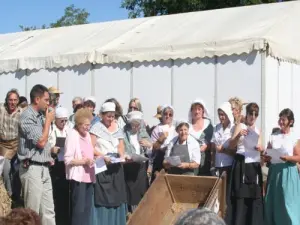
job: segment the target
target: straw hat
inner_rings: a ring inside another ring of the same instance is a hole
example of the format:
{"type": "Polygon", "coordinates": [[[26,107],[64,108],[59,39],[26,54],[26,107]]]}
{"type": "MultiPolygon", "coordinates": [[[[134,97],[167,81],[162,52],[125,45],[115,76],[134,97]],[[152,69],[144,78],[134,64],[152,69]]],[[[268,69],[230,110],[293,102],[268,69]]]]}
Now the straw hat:
{"type": "Polygon", "coordinates": [[[50,93],[57,94],[62,94],[64,93],[60,91],[60,90],[53,86],[52,86],[48,88],[48,90],[50,93]]]}

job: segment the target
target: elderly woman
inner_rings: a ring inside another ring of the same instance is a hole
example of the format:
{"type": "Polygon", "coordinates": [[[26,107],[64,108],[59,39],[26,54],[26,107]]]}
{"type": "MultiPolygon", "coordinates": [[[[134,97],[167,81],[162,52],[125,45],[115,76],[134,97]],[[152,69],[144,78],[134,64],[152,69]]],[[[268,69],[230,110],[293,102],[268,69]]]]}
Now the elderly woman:
{"type": "Polygon", "coordinates": [[[267,152],[271,155],[272,151],[281,152],[281,161],[269,158],[268,161],[271,161],[268,177],[268,185],[265,200],[265,219],[267,225],[295,225],[300,223],[300,213],[299,209],[300,195],[300,185],[299,172],[296,163],[300,163],[300,146],[299,135],[295,134],[291,129],[293,126],[295,121],[293,112],[289,109],[285,109],[280,112],[278,123],[280,127],[280,130],[272,134],[268,146],[267,152]]]}
{"type": "Polygon", "coordinates": [[[210,171],[211,161],[211,157],[210,146],[211,140],[213,133],[213,127],[209,118],[208,111],[206,107],[204,102],[202,100],[196,99],[198,100],[193,101],[190,108],[189,113],[189,121],[190,125],[189,132],[191,136],[192,136],[199,142],[200,146],[201,157],[201,161],[199,169],[199,170],[195,172],[199,175],[207,176],[211,175],[210,171]]]}
{"type": "Polygon", "coordinates": [[[151,140],[143,124],[143,114],[138,111],[133,111],[127,114],[128,121],[128,125],[124,126],[124,135],[125,151],[127,156],[133,161],[124,165],[125,179],[127,190],[127,199],[129,212],[133,212],[146,192],[149,186],[147,174],[147,169],[148,161],[145,157],[152,148],[151,140]],[[143,156],[143,158],[139,159],[138,160],[138,156],[143,156]]]}
{"type": "Polygon", "coordinates": [[[174,115],[174,111],[173,107],[169,105],[166,105],[162,107],[162,123],[156,126],[152,133],[151,137],[153,145],[152,156],[153,160],[152,177],[152,183],[154,180],[157,172],[159,172],[163,167],[163,163],[166,149],[167,150],[168,145],[173,138],[177,135],[174,124],[173,119],[174,115]]]}
{"type": "Polygon", "coordinates": [[[85,109],[79,109],[75,114],[75,125],[73,129],[68,133],[66,140],[65,147],[64,160],[66,167],[66,178],[70,181],[71,193],[72,220],[71,225],[80,225],[89,224],[90,217],[92,204],[93,183],[95,182],[94,155],[94,150],[89,132],[90,125],[93,118],[92,114],[89,110],[85,109]]]}
{"type": "Polygon", "coordinates": [[[242,224],[249,225],[260,225],[264,224],[263,215],[262,184],[262,173],[260,161],[260,155],[263,150],[261,143],[261,131],[256,127],[255,123],[259,114],[259,106],[255,103],[251,103],[247,105],[246,110],[245,124],[236,119],[236,124],[233,130],[234,132],[231,138],[229,146],[230,149],[237,149],[234,164],[233,162],[232,175],[231,188],[233,200],[232,211],[233,224],[238,225],[242,224]]]}
{"type": "Polygon", "coordinates": [[[64,141],[67,136],[68,132],[71,130],[68,125],[68,116],[69,116],[67,108],[58,107],[55,111],[55,120],[53,125],[48,139],[50,144],[52,148],[56,148],[54,152],[58,153],[53,155],[55,162],[53,166],[50,170],[51,180],[52,178],[53,191],[56,219],[56,223],[67,223],[68,215],[65,211],[69,207],[68,202],[69,204],[69,183],[66,179],[64,159],[64,141]]]}
{"type": "Polygon", "coordinates": [[[123,132],[120,128],[115,118],[116,105],[112,102],[107,102],[102,105],[100,113],[101,115],[101,122],[94,124],[90,130],[93,144],[95,147],[95,155],[98,157],[103,157],[107,165],[107,170],[97,174],[94,195],[94,202],[95,206],[92,214],[93,220],[93,225],[126,225],[126,202],[127,200],[123,166],[120,162],[124,161],[125,157],[124,146],[124,137],[123,132]],[[118,161],[111,161],[117,157],[118,161]]]}
{"type": "Polygon", "coordinates": [[[183,121],[179,121],[176,126],[176,130],[179,136],[173,138],[169,144],[166,152],[165,159],[163,163],[165,168],[167,169],[169,174],[190,175],[194,175],[194,169],[198,168],[200,164],[201,156],[199,149],[200,147],[199,143],[191,136],[189,134],[189,126],[188,122],[183,121]],[[176,165],[172,164],[168,159],[171,157],[176,157],[176,156],[180,158],[180,164],[176,165]]]}

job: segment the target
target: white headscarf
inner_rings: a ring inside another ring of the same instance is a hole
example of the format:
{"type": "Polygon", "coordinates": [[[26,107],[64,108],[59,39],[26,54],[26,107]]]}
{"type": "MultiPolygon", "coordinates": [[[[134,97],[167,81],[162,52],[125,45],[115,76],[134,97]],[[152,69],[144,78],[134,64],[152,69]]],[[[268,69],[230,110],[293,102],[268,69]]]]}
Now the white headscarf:
{"type": "MultiPolygon", "coordinates": [[[[191,107],[194,104],[199,104],[203,106],[204,112],[204,118],[210,119],[209,118],[209,113],[205,104],[203,100],[201,99],[197,99],[195,100],[191,103],[191,107]]],[[[192,123],[192,114],[191,109],[190,107],[188,115],[188,119],[189,123],[192,123]]]]}
{"type": "Polygon", "coordinates": [[[235,123],[234,122],[234,119],[232,111],[231,104],[229,102],[226,102],[222,103],[218,109],[221,109],[227,116],[231,124],[235,123]]]}
{"type": "Polygon", "coordinates": [[[143,118],[143,113],[139,111],[133,111],[129,113],[128,112],[127,117],[129,122],[136,121],[137,121],[141,122],[143,118]]]}
{"type": "Polygon", "coordinates": [[[163,105],[162,108],[162,114],[163,114],[165,110],[170,109],[174,112],[174,108],[170,105],[166,104],[167,105],[163,105]]]}

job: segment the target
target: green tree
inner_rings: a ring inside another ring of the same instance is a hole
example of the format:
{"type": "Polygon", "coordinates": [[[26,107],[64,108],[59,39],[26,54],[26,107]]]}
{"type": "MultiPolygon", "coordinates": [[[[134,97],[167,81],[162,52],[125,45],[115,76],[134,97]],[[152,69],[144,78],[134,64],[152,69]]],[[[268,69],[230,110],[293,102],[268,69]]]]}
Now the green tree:
{"type": "Polygon", "coordinates": [[[90,14],[84,9],[76,8],[73,4],[65,8],[64,13],[64,15],[55,22],[50,24],[49,26],[45,25],[45,24],[40,27],[32,26],[27,27],[22,25],[19,26],[22,31],[34,30],[39,29],[43,29],[59,27],[70,26],[74,25],[85,24],[89,23],[88,20],[88,18],[90,14]]]}
{"type": "MultiPolygon", "coordinates": [[[[218,8],[232,7],[257,4],[266,3],[278,2],[278,0],[123,0],[121,6],[129,11],[129,17],[134,18],[144,16],[144,17],[161,15],[165,15],[179,13],[197,11],[201,10],[220,9],[218,8]]],[[[287,0],[285,1],[291,1],[287,0]]]]}

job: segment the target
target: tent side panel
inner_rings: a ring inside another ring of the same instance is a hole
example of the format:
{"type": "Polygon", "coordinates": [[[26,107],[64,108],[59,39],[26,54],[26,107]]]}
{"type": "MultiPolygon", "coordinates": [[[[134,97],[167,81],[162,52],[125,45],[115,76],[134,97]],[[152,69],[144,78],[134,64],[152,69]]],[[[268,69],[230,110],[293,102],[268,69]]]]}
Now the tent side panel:
{"type": "Polygon", "coordinates": [[[300,113],[300,106],[297,100],[300,95],[300,90],[298,86],[300,82],[300,66],[291,63],[285,62],[281,62],[271,57],[267,57],[266,62],[266,111],[267,109],[266,118],[267,124],[266,135],[270,135],[273,127],[278,127],[278,116],[281,110],[285,108],[289,108],[293,110],[295,117],[295,126],[294,128],[295,132],[300,133],[300,123],[297,122],[297,117],[300,113]]]}
{"type": "Polygon", "coordinates": [[[27,72],[27,96],[29,101],[30,96],[30,92],[33,86],[34,86],[37,84],[41,84],[47,87],[48,89],[50,86],[54,86],[57,87],[58,81],[57,77],[58,71],[57,69],[49,70],[42,69],[37,71],[36,70],[27,72]]]}
{"type": "Polygon", "coordinates": [[[300,121],[299,123],[300,117],[300,100],[299,102],[300,94],[300,87],[299,89],[300,81],[300,65],[293,64],[292,67],[292,105],[292,109],[294,113],[295,119],[295,126],[294,128],[296,133],[300,136],[300,121]]]}
{"type": "Polygon", "coordinates": [[[107,99],[112,97],[117,99],[124,108],[124,113],[126,109],[127,111],[127,106],[130,99],[130,94],[131,72],[131,62],[126,64],[104,65],[96,65],[94,68],[94,84],[95,96],[97,100],[97,109],[100,109],[101,104],[107,99]]]}
{"type": "MultiPolygon", "coordinates": [[[[260,107],[261,105],[261,59],[262,55],[257,52],[253,52],[249,54],[236,55],[226,56],[219,57],[217,61],[216,74],[216,96],[215,100],[216,102],[216,106],[215,111],[217,111],[217,107],[225,101],[227,101],[232,97],[240,97],[243,101],[247,103],[252,102],[256,102],[260,107]]],[[[256,123],[258,127],[261,127],[261,117],[259,117],[256,123]]],[[[242,112],[245,114],[245,111],[242,112]]]]}
{"type": "Polygon", "coordinates": [[[277,127],[278,115],[280,109],[279,108],[279,66],[278,61],[272,58],[268,57],[267,57],[265,61],[265,69],[266,67],[265,76],[265,100],[266,98],[265,107],[265,130],[263,131],[266,138],[265,139],[265,144],[267,143],[272,130],[275,127],[277,127]]]}
{"type": "Polygon", "coordinates": [[[82,65],[66,69],[62,69],[58,71],[58,85],[59,89],[64,93],[61,96],[60,104],[64,107],[68,108],[70,115],[72,112],[72,99],[76,96],[86,97],[91,95],[91,65],[89,64],[84,64],[82,65]]]}
{"type": "Polygon", "coordinates": [[[9,90],[13,88],[17,89],[21,97],[26,95],[26,89],[25,91],[26,85],[26,78],[25,71],[19,71],[17,72],[3,74],[0,74],[0,103],[4,102],[5,100],[6,95],[9,90]]]}
{"type": "Polygon", "coordinates": [[[198,98],[203,100],[206,104],[207,110],[208,108],[210,118],[214,119],[214,112],[215,114],[214,106],[215,68],[215,58],[208,58],[200,59],[198,58],[196,59],[175,60],[173,68],[173,79],[174,77],[173,88],[174,92],[173,94],[174,100],[173,104],[176,111],[175,112],[177,118],[187,119],[188,115],[189,108],[192,101],[198,98]]]}
{"type": "MultiPolygon", "coordinates": [[[[133,63],[132,79],[132,90],[133,96],[131,97],[136,97],[140,99],[142,104],[143,110],[145,113],[145,120],[151,125],[157,124],[158,120],[152,117],[156,114],[156,109],[158,105],[167,104],[171,104],[171,89],[172,83],[171,76],[172,68],[172,63],[169,59],[169,61],[150,62],[142,62],[144,63],[137,62],[133,63]]],[[[124,111],[128,110],[127,109],[127,105],[124,106],[124,111]]]]}

